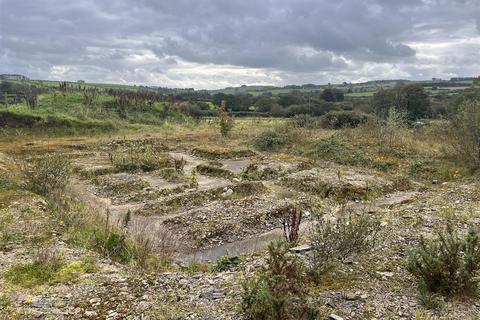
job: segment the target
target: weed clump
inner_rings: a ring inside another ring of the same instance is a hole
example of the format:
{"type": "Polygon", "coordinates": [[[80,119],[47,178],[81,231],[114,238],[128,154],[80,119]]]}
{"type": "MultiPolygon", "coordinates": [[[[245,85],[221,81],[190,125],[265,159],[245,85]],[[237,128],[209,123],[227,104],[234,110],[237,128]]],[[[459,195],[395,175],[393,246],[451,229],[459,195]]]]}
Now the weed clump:
{"type": "Polygon", "coordinates": [[[411,252],[408,259],[408,269],[413,275],[419,279],[421,288],[424,288],[431,292],[438,293],[444,295],[451,295],[476,291],[478,283],[476,276],[480,268],[480,237],[477,229],[470,228],[467,234],[463,236],[458,235],[452,226],[448,225],[445,230],[438,232],[438,238],[428,241],[422,239],[418,248],[411,252]]]}
{"type": "Polygon", "coordinates": [[[47,195],[64,190],[70,179],[72,172],[71,160],[61,154],[53,153],[41,157],[32,159],[27,163],[22,166],[22,170],[26,188],[41,195],[47,195]]]}
{"type": "Polygon", "coordinates": [[[14,222],[15,222],[13,214],[10,213],[9,210],[4,209],[0,211],[0,251],[6,251],[8,248],[10,242],[15,239],[16,235],[16,231],[13,227],[14,222]]]}
{"type": "Polygon", "coordinates": [[[285,206],[281,207],[275,212],[275,216],[279,217],[281,219],[283,228],[283,235],[286,241],[293,244],[297,242],[299,238],[299,230],[303,215],[300,204],[292,203],[285,206]]]}
{"type": "Polygon", "coordinates": [[[246,180],[267,180],[275,178],[282,174],[281,169],[277,167],[267,166],[260,167],[257,163],[251,163],[241,171],[241,177],[246,180]]]}
{"type": "MultiPolygon", "coordinates": [[[[7,296],[2,294],[1,296],[0,294],[0,312],[8,308],[11,304],[11,300],[7,296]]],[[[0,313],[0,317],[2,314],[0,313]]]]}
{"type": "Polygon", "coordinates": [[[297,257],[289,253],[289,246],[284,242],[271,243],[268,249],[270,254],[267,260],[267,265],[262,269],[252,278],[245,280],[242,285],[243,289],[241,307],[245,319],[265,319],[263,320],[288,319],[316,319],[318,313],[307,303],[307,289],[305,281],[303,265],[297,257]]]}

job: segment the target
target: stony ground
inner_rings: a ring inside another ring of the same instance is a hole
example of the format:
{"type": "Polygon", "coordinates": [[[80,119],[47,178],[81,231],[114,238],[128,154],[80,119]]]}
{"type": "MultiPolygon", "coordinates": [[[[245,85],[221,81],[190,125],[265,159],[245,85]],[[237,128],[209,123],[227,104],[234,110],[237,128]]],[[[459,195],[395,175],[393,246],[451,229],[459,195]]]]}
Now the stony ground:
{"type": "MultiPolygon", "coordinates": [[[[150,172],[117,172],[108,157],[111,152],[125,147],[125,142],[77,143],[57,147],[72,158],[76,167],[76,173],[72,189],[93,207],[111,215],[110,223],[121,225],[125,214],[130,210],[131,220],[126,227],[132,233],[145,233],[160,240],[165,232],[170,236],[167,243],[176,249],[175,263],[167,270],[145,273],[134,266],[116,263],[97,254],[70,244],[58,230],[59,222],[52,217],[43,198],[16,187],[2,190],[0,201],[2,235],[0,249],[0,319],[241,319],[238,309],[241,292],[241,278],[249,275],[264,264],[265,251],[250,255],[252,243],[258,248],[264,247],[272,238],[282,236],[280,210],[292,203],[307,199],[322,200],[335,211],[340,201],[353,209],[379,218],[382,228],[376,248],[369,253],[356,257],[312,287],[310,296],[326,318],[336,316],[346,319],[414,319],[423,308],[418,304],[416,282],[405,268],[406,254],[423,236],[430,237],[436,228],[444,226],[447,221],[465,230],[469,224],[478,224],[480,217],[480,190],[474,182],[453,182],[441,184],[420,184],[370,170],[349,168],[322,162],[315,163],[304,159],[279,157],[243,150],[189,148],[175,149],[151,140],[165,157],[186,160],[183,171],[179,176],[167,176],[157,170],[150,172]],[[40,244],[61,253],[64,264],[70,266],[87,257],[96,265],[92,270],[75,270],[64,279],[48,284],[25,288],[5,279],[6,270],[17,264],[31,261],[40,244]],[[214,261],[236,246],[240,248],[235,254],[243,255],[240,265],[227,271],[216,272],[202,262],[191,263],[192,255],[202,261],[207,258],[214,261]],[[198,187],[192,187],[189,183],[193,168],[197,168],[198,187]]],[[[445,307],[430,313],[433,319],[477,319],[480,314],[480,300],[464,297],[445,301],[445,307]]],[[[309,212],[306,208],[301,241],[308,242],[309,212]]],[[[14,164],[8,157],[2,156],[1,169],[7,173],[14,164]]]]}

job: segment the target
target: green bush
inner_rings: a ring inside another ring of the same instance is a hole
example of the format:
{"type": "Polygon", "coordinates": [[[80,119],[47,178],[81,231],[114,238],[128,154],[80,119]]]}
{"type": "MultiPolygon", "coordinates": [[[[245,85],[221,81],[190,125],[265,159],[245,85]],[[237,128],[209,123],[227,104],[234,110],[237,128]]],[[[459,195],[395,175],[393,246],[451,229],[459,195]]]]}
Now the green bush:
{"type": "Polygon", "coordinates": [[[331,111],[321,117],[320,124],[321,122],[322,127],[332,129],[339,129],[348,127],[352,128],[356,127],[362,123],[365,123],[368,119],[367,115],[352,111],[331,111]]]}
{"type": "Polygon", "coordinates": [[[438,232],[438,238],[428,241],[422,239],[418,248],[410,252],[408,260],[408,269],[413,275],[419,279],[421,288],[425,288],[431,292],[438,293],[445,295],[452,295],[476,291],[478,282],[476,276],[480,268],[480,239],[478,231],[471,227],[466,235],[461,236],[455,231],[451,225],[448,225],[445,230],[438,232]]]}
{"type": "Polygon", "coordinates": [[[289,140],[287,136],[283,133],[276,131],[272,130],[268,130],[263,132],[258,136],[256,137],[255,141],[255,145],[259,150],[266,151],[275,151],[288,144],[289,140]]]}
{"type": "Polygon", "coordinates": [[[324,274],[353,254],[357,254],[368,251],[374,247],[376,238],[380,225],[378,221],[365,213],[358,215],[350,211],[343,210],[338,218],[333,222],[327,219],[321,214],[315,214],[311,232],[312,253],[310,257],[312,267],[311,272],[313,276],[319,276],[324,274]]]}
{"type": "Polygon", "coordinates": [[[26,188],[41,195],[47,195],[64,189],[68,183],[72,173],[71,161],[63,155],[54,153],[37,158],[33,158],[29,162],[24,164],[22,168],[26,188]]]}
{"type": "Polygon", "coordinates": [[[297,257],[288,253],[289,247],[284,241],[270,244],[266,267],[258,272],[254,277],[246,280],[242,284],[243,288],[241,309],[245,319],[253,320],[302,319],[316,319],[317,314],[314,309],[309,306],[306,300],[307,293],[303,271],[303,266],[297,257]]]}

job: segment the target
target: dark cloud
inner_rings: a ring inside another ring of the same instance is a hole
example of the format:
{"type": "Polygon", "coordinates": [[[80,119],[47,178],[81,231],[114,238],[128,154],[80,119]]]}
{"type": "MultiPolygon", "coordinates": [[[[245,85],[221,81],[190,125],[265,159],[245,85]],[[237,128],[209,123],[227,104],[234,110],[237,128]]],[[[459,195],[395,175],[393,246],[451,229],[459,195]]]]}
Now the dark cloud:
{"type": "Polygon", "coordinates": [[[480,0],[295,0],[241,0],[183,0],[169,1],[139,0],[134,2],[125,0],[96,1],[92,0],[65,1],[55,0],[0,0],[0,72],[20,72],[38,78],[63,78],[71,80],[78,78],[97,81],[143,82],[156,85],[211,87],[244,83],[271,83],[278,84],[312,82],[353,81],[374,78],[396,77],[411,78],[450,75],[457,75],[456,71],[471,74],[479,73],[479,63],[462,57],[477,57],[480,47],[480,0]]]}

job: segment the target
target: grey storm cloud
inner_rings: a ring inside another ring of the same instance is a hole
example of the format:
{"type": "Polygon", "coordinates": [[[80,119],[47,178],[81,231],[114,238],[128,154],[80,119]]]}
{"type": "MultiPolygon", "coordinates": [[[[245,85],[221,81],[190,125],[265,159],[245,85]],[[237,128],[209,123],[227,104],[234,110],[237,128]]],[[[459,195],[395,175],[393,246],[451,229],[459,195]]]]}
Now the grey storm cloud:
{"type": "Polygon", "coordinates": [[[266,83],[277,84],[336,81],[356,81],[375,78],[423,78],[431,76],[470,75],[480,72],[480,1],[476,0],[280,0],[183,0],[169,1],[139,0],[135,1],[119,0],[98,1],[90,0],[65,1],[55,0],[0,0],[0,73],[9,72],[23,73],[35,78],[124,82],[176,86],[215,87],[246,83],[266,83]]]}

